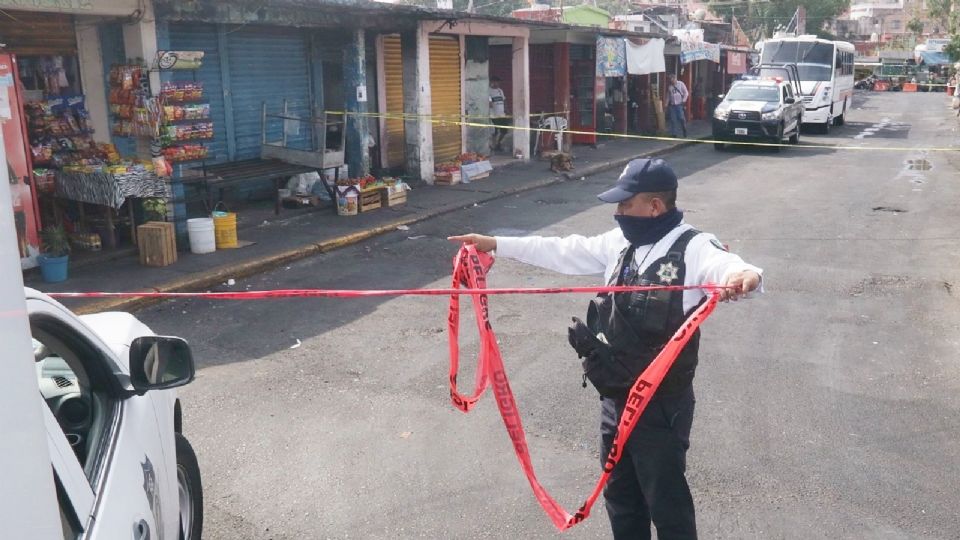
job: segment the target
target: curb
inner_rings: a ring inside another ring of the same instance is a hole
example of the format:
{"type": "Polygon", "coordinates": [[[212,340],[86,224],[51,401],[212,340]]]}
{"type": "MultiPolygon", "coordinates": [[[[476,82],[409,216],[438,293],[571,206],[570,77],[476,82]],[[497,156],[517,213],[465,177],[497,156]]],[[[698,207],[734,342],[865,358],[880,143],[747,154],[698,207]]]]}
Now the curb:
{"type": "MultiPolygon", "coordinates": [[[[151,288],[150,292],[184,292],[208,289],[229,279],[241,279],[268,271],[290,262],[342,248],[394,231],[401,225],[408,226],[466,208],[474,204],[491,201],[517,194],[565,182],[576,177],[588,176],[620,167],[634,159],[662,155],[696,144],[693,140],[671,146],[649,151],[629,157],[601,163],[582,169],[574,175],[566,173],[504,190],[465,204],[461,203],[446,206],[357,232],[316,243],[309,244],[240,264],[223,265],[151,288]]],[[[71,310],[79,316],[107,311],[134,311],[160,303],[164,299],[152,298],[118,298],[92,302],[71,310]]]]}

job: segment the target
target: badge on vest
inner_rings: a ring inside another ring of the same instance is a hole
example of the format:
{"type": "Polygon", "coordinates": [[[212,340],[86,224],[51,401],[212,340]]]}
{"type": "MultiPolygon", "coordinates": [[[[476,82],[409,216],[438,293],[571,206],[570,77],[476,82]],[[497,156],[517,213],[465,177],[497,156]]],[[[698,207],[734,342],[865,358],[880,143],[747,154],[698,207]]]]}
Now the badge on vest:
{"type": "Polygon", "coordinates": [[[660,279],[662,283],[669,285],[678,278],[678,270],[680,269],[671,262],[667,262],[660,265],[657,275],[660,279]]]}

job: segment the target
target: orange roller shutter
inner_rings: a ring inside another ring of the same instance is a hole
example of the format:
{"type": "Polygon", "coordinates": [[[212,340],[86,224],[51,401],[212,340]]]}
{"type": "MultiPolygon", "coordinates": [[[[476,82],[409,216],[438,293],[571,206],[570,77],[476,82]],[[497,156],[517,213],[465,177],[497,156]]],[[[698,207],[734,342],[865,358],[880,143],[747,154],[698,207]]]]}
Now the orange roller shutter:
{"type": "Polygon", "coordinates": [[[430,75],[432,102],[434,157],[436,164],[453,161],[460,155],[462,146],[461,133],[461,126],[456,124],[443,124],[437,121],[442,120],[459,122],[461,118],[461,61],[459,41],[456,37],[440,36],[430,37],[429,49],[430,75]]]}

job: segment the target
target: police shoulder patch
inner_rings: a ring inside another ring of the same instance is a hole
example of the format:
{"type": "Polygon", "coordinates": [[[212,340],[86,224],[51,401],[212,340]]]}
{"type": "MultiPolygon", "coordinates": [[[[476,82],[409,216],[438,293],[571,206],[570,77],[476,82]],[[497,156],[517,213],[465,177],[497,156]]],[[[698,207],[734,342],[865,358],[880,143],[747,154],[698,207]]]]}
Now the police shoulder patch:
{"type": "Polygon", "coordinates": [[[714,238],[710,240],[710,242],[714,247],[723,251],[729,251],[726,246],[723,245],[720,241],[715,238],[714,238]]]}

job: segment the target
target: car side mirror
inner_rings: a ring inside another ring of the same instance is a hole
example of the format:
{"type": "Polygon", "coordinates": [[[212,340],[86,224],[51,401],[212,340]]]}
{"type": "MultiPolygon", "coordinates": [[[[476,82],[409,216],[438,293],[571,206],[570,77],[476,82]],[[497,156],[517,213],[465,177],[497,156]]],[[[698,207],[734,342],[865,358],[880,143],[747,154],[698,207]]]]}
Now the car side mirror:
{"type": "Polygon", "coordinates": [[[793,104],[796,102],[794,97],[788,97],[784,99],[784,103],[787,104],[793,104]]]}
{"type": "Polygon", "coordinates": [[[164,336],[145,336],[134,339],[130,346],[129,355],[131,384],[139,396],[150,390],[168,389],[186,385],[195,378],[195,366],[191,351],[187,342],[181,338],[164,336]]]}

